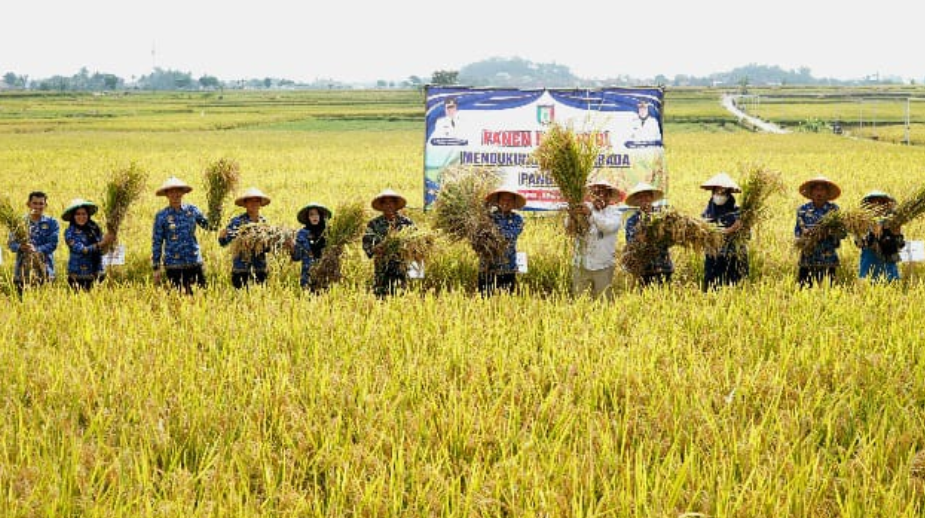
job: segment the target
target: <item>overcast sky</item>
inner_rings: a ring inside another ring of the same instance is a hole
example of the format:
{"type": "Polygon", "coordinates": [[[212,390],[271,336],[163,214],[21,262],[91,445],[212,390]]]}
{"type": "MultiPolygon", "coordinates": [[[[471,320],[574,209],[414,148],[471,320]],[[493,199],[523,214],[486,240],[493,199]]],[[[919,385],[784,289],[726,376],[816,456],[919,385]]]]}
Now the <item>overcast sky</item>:
{"type": "Polygon", "coordinates": [[[38,79],[58,74],[70,76],[86,65],[90,72],[113,73],[127,79],[149,73],[154,66],[228,79],[275,77],[304,81],[332,79],[348,82],[403,80],[414,74],[427,81],[434,70],[456,70],[468,64],[493,57],[519,57],[537,63],[558,63],[582,78],[610,78],[620,75],[644,78],[682,74],[701,76],[753,63],[792,69],[809,66],[814,76],[853,79],[875,74],[925,80],[925,58],[921,54],[919,27],[912,0],[883,0],[858,4],[826,0],[780,0],[773,2],[714,0],[527,2],[520,0],[469,0],[453,2],[414,0],[336,0],[331,2],[262,0],[241,4],[227,0],[165,0],[142,2],[134,0],[18,0],[4,4],[0,26],[0,74],[11,71],[38,79]]]}

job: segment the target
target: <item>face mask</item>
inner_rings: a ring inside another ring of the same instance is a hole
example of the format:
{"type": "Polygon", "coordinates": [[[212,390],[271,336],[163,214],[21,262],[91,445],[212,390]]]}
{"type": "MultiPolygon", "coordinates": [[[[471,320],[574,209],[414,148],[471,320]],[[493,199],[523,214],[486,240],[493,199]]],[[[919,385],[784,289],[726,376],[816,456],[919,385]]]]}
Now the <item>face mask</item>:
{"type": "Polygon", "coordinates": [[[722,194],[714,194],[712,197],[714,204],[719,205],[724,205],[728,200],[728,195],[722,194]]]}

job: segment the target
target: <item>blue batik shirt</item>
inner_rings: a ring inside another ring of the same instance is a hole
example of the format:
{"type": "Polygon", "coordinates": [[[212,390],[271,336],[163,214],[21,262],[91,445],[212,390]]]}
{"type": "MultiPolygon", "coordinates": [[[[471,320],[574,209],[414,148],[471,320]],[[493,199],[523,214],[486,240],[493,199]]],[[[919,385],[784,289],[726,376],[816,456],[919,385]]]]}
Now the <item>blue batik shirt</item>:
{"type": "Polygon", "coordinates": [[[71,222],[65,233],[65,240],[70,252],[67,271],[69,276],[78,279],[93,279],[101,275],[105,271],[102,262],[102,255],[99,243],[102,237],[100,228],[95,224],[89,223],[81,227],[71,222]]]}
{"type": "Polygon", "coordinates": [[[196,224],[205,229],[209,228],[208,220],[196,206],[183,203],[179,209],[168,207],[158,212],[156,216],[153,228],[152,251],[152,262],[155,269],[160,266],[162,258],[164,266],[169,269],[192,267],[201,265],[203,261],[199,245],[195,235],[196,224]]]}
{"type": "MultiPolygon", "coordinates": [[[[811,252],[801,252],[800,267],[826,267],[837,266],[839,262],[837,250],[840,246],[840,239],[833,237],[828,237],[820,242],[811,252]]],[[[810,201],[798,208],[797,212],[795,230],[794,228],[795,237],[799,238],[816,226],[821,219],[828,213],[839,210],[838,205],[827,201],[822,207],[817,207],[810,201]]]]}
{"type": "MultiPolygon", "coordinates": [[[[657,253],[653,259],[644,268],[643,275],[651,275],[671,273],[675,270],[670,254],[668,246],[660,245],[652,245],[657,247],[657,253]]],[[[625,227],[625,238],[627,244],[634,242],[638,239],[638,234],[642,231],[643,217],[643,212],[637,209],[630,217],[627,221],[625,227]]]]}
{"type": "Polygon", "coordinates": [[[310,270],[315,261],[319,260],[323,251],[325,241],[324,237],[315,234],[312,230],[306,227],[299,230],[297,234],[291,255],[292,261],[302,261],[300,283],[302,287],[308,286],[310,281],[310,270]]]}
{"type": "Polygon", "coordinates": [[[491,214],[492,220],[499,230],[501,234],[507,241],[507,247],[503,255],[498,262],[491,265],[480,263],[480,269],[493,273],[501,274],[516,273],[518,269],[516,256],[517,252],[516,246],[519,235],[523,232],[524,222],[522,216],[514,212],[504,213],[498,211],[491,214]]]}
{"type": "MultiPolygon", "coordinates": [[[[267,266],[266,251],[258,254],[238,254],[233,259],[232,272],[237,273],[246,273],[263,272],[267,271],[267,266]]],[[[219,237],[218,240],[220,246],[224,247],[230,244],[235,238],[240,227],[250,223],[266,223],[266,219],[262,216],[258,216],[258,222],[253,222],[246,213],[232,218],[226,228],[227,231],[225,237],[219,237]]]]}
{"type": "MultiPolygon", "coordinates": [[[[41,253],[43,257],[48,279],[53,279],[55,275],[54,262],[54,252],[57,247],[59,239],[59,223],[53,218],[43,215],[35,222],[30,217],[26,216],[29,228],[30,241],[36,252],[41,253]]],[[[17,254],[14,273],[14,280],[20,280],[22,263],[24,256],[20,249],[20,245],[11,233],[9,237],[9,249],[17,254]]]]}
{"type": "MultiPolygon", "coordinates": [[[[701,216],[705,221],[715,224],[724,229],[732,226],[741,219],[741,214],[740,207],[737,206],[733,196],[729,195],[729,198],[724,205],[717,205],[711,198],[701,216]]],[[[736,255],[740,257],[747,257],[747,250],[744,240],[740,239],[734,234],[725,235],[722,248],[718,251],[720,256],[731,256],[736,255]]]]}

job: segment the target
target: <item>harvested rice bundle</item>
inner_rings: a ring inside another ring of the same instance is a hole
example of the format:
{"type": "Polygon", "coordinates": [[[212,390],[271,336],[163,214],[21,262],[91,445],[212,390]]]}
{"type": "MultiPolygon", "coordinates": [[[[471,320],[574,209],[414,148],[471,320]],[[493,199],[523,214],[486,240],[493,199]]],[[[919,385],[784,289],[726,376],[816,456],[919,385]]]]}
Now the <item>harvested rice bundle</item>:
{"type": "Polygon", "coordinates": [[[895,229],[901,228],[902,226],[925,213],[925,184],[913,192],[908,198],[897,204],[891,215],[886,218],[884,225],[886,228],[895,229]]]}
{"type": "MultiPolygon", "coordinates": [[[[147,178],[147,173],[133,162],[126,168],[115,171],[106,186],[103,204],[107,231],[117,235],[132,203],[136,201],[142,194],[147,178]]],[[[105,251],[111,250],[114,245],[115,240],[105,251]]]]}
{"type": "Polygon", "coordinates": [[[759,165],[753,165],[748,168],[745,180],[742,186],[742,192],[739,206],[741,215],[741,228],[735,235],[737,239],[747,239],[752,229],[768,218],[770,214],[766,201],[775,193],[784,194],[785,188],[779,172],[773,171],[759,165]]]}
{"type": "Polygon", "coordinates": [[[278,253],[289,242],[294,240],[297,231],[283,227],[271,225],[266,223],[257,222],[245,224],[239,227],[234,239],[231,243],[231,251],[233,255],[241,257],[245,260],[251,260],[254,256],[264,253],[278,253]]]}
{"type": "Polygon", "coordinates": [[[866,207],[856,207],[858,208],[840,209],[827,213],[820,219],[816,225],[806,231],[795,243],[801,252],[809,254],[821,243],[829,238],[842,239],[849,234],[857,236],[864,236],[872,226],[876,224],[877,218],[873,211],[866,207]]]}
{"type": "Polygon", "coordinates": [[[670,208],[664,208],[657,212],[644,215],[640,221],[642,238],[628,243],[621,258],[622,269],[638,277],[642,275],[646,266],[658,259],[665,249],[674,246],[682,246],[708,254],[716,254],[723,247],[724,235],[721,228],[698,218],[690,217],[670,208]]]}
{"type": "MultiPolygon", "coordinates": [[[[22,246],[30,243],[30,233],[27,218],[19,210],[15,209],[7,198],[1,198],[0,203],[0,223],[7,227],[13,240],[22,246]]],[[[31,252],[23,252],[23,259],[20,266],[19,276],[27,286],[47,279],[47,271],[43,254],[36,251],[31,252]]]]}
{"type": "Polygon", "coordinates": [[[464,241],[468,243],[483,264],[493,264],[503,255],[507,248],[507,241],[492,220],[489,207],[484,200],[493,190],[497,181],[497,177],[494,172],[474,170],[469,175],[461,176],[449,182],[445,181],[440,191],[440,195],[434,205],[435,213],[434,227],[446,233],[452,242],[464,241]]]}
{"type": "Polygon", "coordinates": [[[346,245],[358,240],[364,233],[367,216],[365,206],[362,202],[357,201],[339,207],[334,216],[324,229],[325,247],[320,258],[311,267],[309,271],[312,286],[322,290],[341,279],[341,259],[346,245]]]}
{"type": "Polygon", "coordinates": [[[393,261],[402,263],[404,269],[408,268],[412,262],[422,262],[433,248],[436,239],[434,234],[430,231],[413,226],[409,226],[394,230],[390,230],[380,244],[383,250],[382,260],[389,262],[393,261]]]}
{"type": "Polygon", "coordinates": [[[602,148],[597,142],[596,132],[578,136],[572,129],[553,123],[534,152],[540,169],[550,175],[556,183],[560,192],[568,205],[567,210],[572,224],[566,227],[566,233],[573,237],[580,237],[585,235],[590,225],[587,215],[578,210],[582,205],[586,196],[586,185],[602,148]]]}
{"type": "Polygon", "coordinates": [[[231,159],[222,158],[207,167],[204,173],[204,181],[206,185],[207,209],[207,217],[210,226],[213,230],[218,228],[222,220],[223,208],[225,201],[229,196],[236,189],[240,179],[240,169],[238,163],[231,159]]]}

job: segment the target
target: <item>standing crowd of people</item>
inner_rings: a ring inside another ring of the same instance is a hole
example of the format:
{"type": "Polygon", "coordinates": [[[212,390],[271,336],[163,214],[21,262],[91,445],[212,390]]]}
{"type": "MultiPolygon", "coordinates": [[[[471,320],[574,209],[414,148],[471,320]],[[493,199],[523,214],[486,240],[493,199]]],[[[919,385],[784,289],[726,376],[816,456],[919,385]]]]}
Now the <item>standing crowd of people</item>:
{"type": "MultiPolygon", "coordinates": [[[[627,245],[645,241],[645,226],[661,208],[664,191],[642,182],[625,194],[609,181],[597,180],[587,184],[588,198],[578,213],[589,218],[586,232],[576,238],[572,260],[571,292],[575,295],[587,294],[595,298],[612,298],[612,285],[617,263],[617,236],[623,228],[627,245]],[[633,211],[624,223],[620,202],[633,211]]],[[[186,294],[207,284],[196,229],[217,230],[217,222],[210,222],[199,208],[182,200],[194,188],[175,177],[170,177],[154,193],[167,199],[167,206],[156,213],[153,223],[151,265],[156,283],[165,280],[186,294]]],[[[723,232],[723,246],[704,256],[704,291],[737,284],[749,275],[746,229],[742,229],[742,213],[734,196],[742,190],[727,173],[718,173],[700,185],[711,194],[700,217],[723,232]]],[[[70,252],[67,268],[67,281],[75,290],[88,290],[105,279],[103,256],[117,236],[103,230],[93,219],[99,207],[89,199],[74,199],[60,216],[68,225],[64,240],[70,252]]],[[[416,225],[403,211],[408,201],[399,193],[386,188],[373,199],[370,206],[380,214],[368,222],[361,242],[364,253],[374,262],[373,292],[378,296],[389,296],[407,287],[408,266],[383,248],[388,233],[416,225]]],[[[9,249],[16,254],[13,282],[20,294],[25,286],[55,280],[54,254],[60,241],[58,220],[46,214],[47,194],[36,190],[28,195],[28,239],[24,242],[10,233],[9,249]],[[30,265],[39,264],[38,275],[28,273],[30,265]]],[[[517,290],[517,241],[524,228],[524,218],[516,211],[525,207],[527,199],[513,189],[495,189],[483,201],[492,208],[491,220],[507,243],[506,251],[493,261],[479,259],[478,291],[484,296],[517,290]]],[[[905,243],[901,228],[891,228],[882,224],[895,208],[897,200],[883,191],[870,191],[860,202],[881,219],[864,234],[853,239],[860,250],[859,278],[892,282],[899,279],[899,253],[905,243]]],[[[295,218],[304,226],[285,245],[293,262],[301,262],[300,286],[315,290],[310,273],[312,265],[321,258],[325,248],[325,230],[333,211],[314,201],[301,208],[295,218]]],[[[834,201],[842,194],[838,184],[822,176],[802,182],[798,192],[809,201],[796,209],[795,239],[805,239],[825,216],[840,209],[834,201]]],[[[829,233],[809,248],[801,248],[797,280],[802,288],[834,281],[839,262],[838,249],[848,233],[829,233]]],[[[271,198],[255,187],[243,191],[233,202],[245,212],[235,216],[218,233],[218,244],[225,247],[233,243],[244,224],[267,222],[260,210],[270,204],[271,198]]],[[[230,281],[236,289],[267,281],[267,251],[233,255],[230,281]]],[[[654,251],[642,267],[639,277],[642,286],[670,283],[674,268],[668,244],[650,243],[654,251]]]]}

